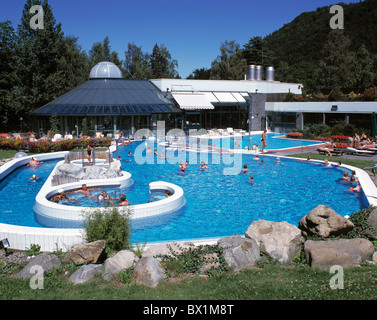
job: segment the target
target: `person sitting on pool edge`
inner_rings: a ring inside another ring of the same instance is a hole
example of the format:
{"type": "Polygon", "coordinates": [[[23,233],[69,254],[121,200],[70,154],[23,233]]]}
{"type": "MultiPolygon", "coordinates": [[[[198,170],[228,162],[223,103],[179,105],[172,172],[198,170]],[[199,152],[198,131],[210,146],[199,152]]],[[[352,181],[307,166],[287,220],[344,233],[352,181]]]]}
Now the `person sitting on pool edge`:
{"type": "Polygon", "coordinates": [[[172,194],[170,190],[166,190],[165,193],[164,193],[167,198],[171,196],[172,194]]]}

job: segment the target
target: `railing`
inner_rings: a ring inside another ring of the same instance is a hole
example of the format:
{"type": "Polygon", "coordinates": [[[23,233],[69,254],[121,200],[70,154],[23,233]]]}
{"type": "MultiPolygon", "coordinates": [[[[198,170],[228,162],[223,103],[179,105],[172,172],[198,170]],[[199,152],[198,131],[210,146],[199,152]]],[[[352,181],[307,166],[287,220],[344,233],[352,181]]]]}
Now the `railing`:
{"type": "MultiPolygon", "coordinates": [[[[113,158],[112,154],[108,151],[97,151],[93,150],[92,153],[92,157],[93,163],[95,163],[95,159],[104,159],[106,163],[113,162],[113,158]]],[[[65,163],[70,163],[71,161],[80,160],[86,159],[86,152],[84,148],[83,151],[79,152],[69,152],[69,153],[65,155],[65,163]]]]}

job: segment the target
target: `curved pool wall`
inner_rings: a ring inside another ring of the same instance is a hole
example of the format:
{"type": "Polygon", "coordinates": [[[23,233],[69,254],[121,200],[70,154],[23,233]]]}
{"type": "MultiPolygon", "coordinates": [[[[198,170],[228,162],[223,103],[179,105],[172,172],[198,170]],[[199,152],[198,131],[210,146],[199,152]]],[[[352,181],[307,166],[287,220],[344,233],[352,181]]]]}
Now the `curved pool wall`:
{"type": "MultiPolygon", "coordinates": [[[[51,181],[56,169],[64,161],[60,161],[56,166],[40,190],[36,197],[36,201],[33,208],[39,220],[49,221],[52,227],[62,226],[75,227],[80,227],[85,217],[84,213],[98,208],[78,206],[71,206],[55,203],[49,200],[53,196],[60,193],[80,189],[85,183],[89,188],[94,187],[99,187],[104,188],[108,187],[125,188],[130,187],[133,183],[130,172],[122,171],[123,176],[109,179],[102,179],[80,180],[82,181],[51,187],[51,181]]],[[[149,193],[170,191],[172,195],[168,198],[154,202],[127,206],[132,210],[132,214],[131,219],[139,219],[159,215],[178,210],[185,205],[185,201],[183,189],[174,184],[162,181],[156,181],[149,184],[149,193]]]]}
{"type": "MultiPolygon", "coordinates": [[[[25,227],[0,223],[0,239],[6,238],[9,240],[11,248],[20,250],[24,250],[32,244],[39,244],[42,251],[52,252],[58,248],[64,251],[68,250],[71,246],[83,242],[83,229],[69,229],[49,228],[25,227]]],[[[364,170],[346,165],[342,166],[351,170],[355,170],[358,177],[364,193],[370,205],[377,206],[377,188],[369,176],[364,170]]],[[[8,175],[18,168],[27,164],[32,157],[31,155],[26,157],[12,160],[0,167],[0,181],[8,175]]],[[[39,161],[49,160],[64,159],[64,155],[69,152],[58,152],[54,153],[35,155],[33,157],[39,161]]],[[[217,239],[203,239],[204,243],[209,241],[212,242],[217,239]]],[[[114,146],[111,151],[114,152],[114,146]]]]}
{"type": "MultiPolygon", "coordinates": [[[[62,191],[78,189],[85,183],[89,187],[99,186],[103,187],[110,186],[128,187],[132,184],[131,174],[123,171],[123,176],[111,179],[83,180],[78,182],[52,187],[51,186],[51,179],[58,165],[65,161],[62,161],[57,164],[37,195],[34,210],[40,215],[39,219],[50,221],[66,221],[73,225],[76,220],[81,226],[82,222],[82,211],[90,208],[76,207],[56,204],[48,200],[49,197],[62,191]]],[[[33,244],[39,244],[42,251],[53,251],[59,248],[65,251],[74,245],[83,242],[84,230],[76,227],[71,229],[65,228],[44,228],[28,227],[5,224],[0,223],[0,239],[8,238],[12,249],[23,250],[33,244]]],[[[150,193],[161,192],[168,190],[173,194],[169,197],[155,202],[130,206],[132,210],[132,219],[137,219],[161,215],[178,210],[184,206],[186,202],[182,188],[176,185],[162,181],[156,181],[149,184],[149,189],[150,193]]],[[[4,179],[8,175],[18,168],[29,163],[32,157],[38,161],[64,159],[66,152],[53,153],[30,156],[12,160],[0,167],[0,179],[4,179]]]]}

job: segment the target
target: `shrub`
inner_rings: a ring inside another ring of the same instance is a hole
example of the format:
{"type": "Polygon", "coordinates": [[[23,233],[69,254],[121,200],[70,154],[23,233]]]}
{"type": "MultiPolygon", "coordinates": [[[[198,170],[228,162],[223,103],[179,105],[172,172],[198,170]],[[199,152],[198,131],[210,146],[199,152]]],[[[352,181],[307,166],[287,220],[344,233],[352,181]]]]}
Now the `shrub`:
{"type": "Polygon", "coordinates": [[[106,240],[106,248],[107,252],[124,250],[130,246],[131,223],[130,221],[131,211],[130,207],[124,208],[107,207],[109,208],[98,208],[94,210],[90,210],[84,213],[85,217],[84,223],[85,235],[85,240],[88,242],[93,242],[99,240],[106,240]]]}
{"type": "Polygon", "coordinates": [[[363,99],[367,101],[375,101],[377,98],[377,87],[372,87],[374,88],[369,88],[365,89],[363,96],[363,99]]]}
{"type": "Polygon", "coordinates": [[[370,235],[371,233],[375,235],[377,234],[375,229],[373,227],[368,221],[369,216],[375,207],[371,206],[367,208],[353,213],[352,213],[349,219],[354,225],[355,226],[347,235],[348,238],[363,238],[371,240],[370,239],[370,235]]]}
{"type": "Polygon", "coordinates": [[[340,124],[337,124],[333,126],[331,130],[331,134],[334,135],[342,135],[344,130],[344,125],[340,124]]]}
{"type": "Polygon", "coordinates": [[[167,275],[172,276],[180,275],[184,273],[199,273],[202,266],[207,263],[219,264],[217,267],[213,267],[205,273],[210,276],[219,275],[228,270],[229,268],[222,254],[224,249],[219,247],[218,245],[203,245],[193,248],[184,248],[176,244],[180,250],[179,254],[173,250],[171,246],[168,246],[170,254],[166,255],[158,255],[161,261],[167,275]],[[208,260],[208,255],[214,256],[208,260]]]}
{"type": "Polygon", "coordinates": [[[319,123],[317,124],[311,124],[309,128],[309,131],[315,136],[325,136],[324,134],[331,131],[331,128],[327,125],[323,123],[319,123]]]}
{"type": "Polygon", "coordinates": [[[354,125],[352,124],[348,124],[344,126],[343,131],[343,135],[350,136],[354,136],[354,134],[356,131],[356,129],[354,125]]]}
{"type": "Polygon", "coordinates": [[[336,88],[331,90],[328,97],[328,101],[336,101],[340,100],[343,96],[343,92],[338,88],[336,88]]]}
{"type": "Polygon", "coordinates": [[[290,92],[288,93],[287,93],[283,101],[286,102],[292,102],[297,101],[297,99],[296,95],[290,92]]]}

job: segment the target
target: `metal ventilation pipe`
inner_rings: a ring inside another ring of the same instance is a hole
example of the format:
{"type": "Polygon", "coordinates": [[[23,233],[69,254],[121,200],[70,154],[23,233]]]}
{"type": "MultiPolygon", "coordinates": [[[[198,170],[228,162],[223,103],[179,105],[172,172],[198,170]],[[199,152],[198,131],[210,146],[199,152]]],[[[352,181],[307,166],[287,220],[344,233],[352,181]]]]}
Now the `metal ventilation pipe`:
{"type": "Polygon", "coordinates": [[[262,67],[261,65],[257,65],[256,68],[255,76],[255,80],[260,81],[262,80],[262,67]]]}
{"type": "Polygon", "coordinates": [[[246,80],[254,81],[255,79],[255,65],[248,65],[248,72],[246,80]]]}
{"type": "Polygon", "coordinates": [[[275,73],[274,67],[268,67],[266,70],[266,81],[274,81],[274,71],[275,73]]]}

